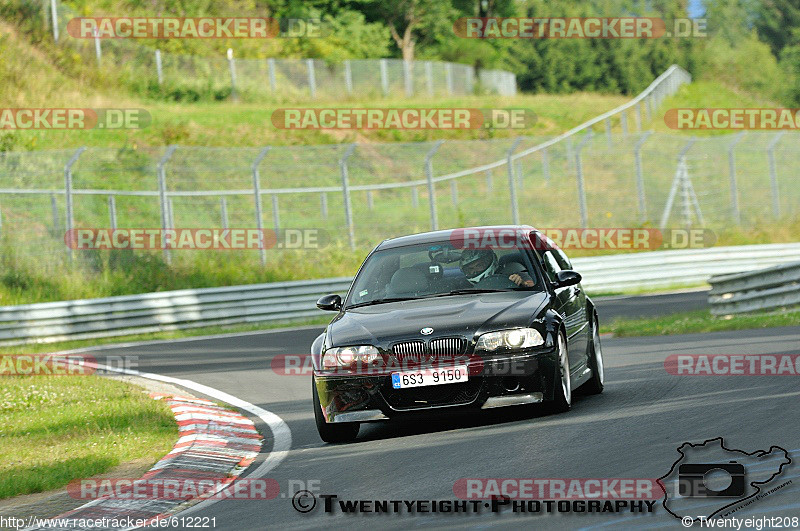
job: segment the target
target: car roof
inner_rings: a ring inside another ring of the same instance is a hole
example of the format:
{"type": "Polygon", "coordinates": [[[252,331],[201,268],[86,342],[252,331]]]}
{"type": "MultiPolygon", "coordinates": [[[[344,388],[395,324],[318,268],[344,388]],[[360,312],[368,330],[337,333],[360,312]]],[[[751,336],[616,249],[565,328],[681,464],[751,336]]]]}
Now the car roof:
{"type": "Polygon", "coordinates": [[[385,240],[376,247],[376,250],[380,250],[400,247],[417,244],[434,243],[449,240],[454,233],[458,234],[468,230],[476,230],[480,231],[495,230],[505,230],[512,229],[525,232],[537,230],[533,227],[528,225],[491,225],[487,226],[468,227],[425,232],[398,237],[385,240]]]}

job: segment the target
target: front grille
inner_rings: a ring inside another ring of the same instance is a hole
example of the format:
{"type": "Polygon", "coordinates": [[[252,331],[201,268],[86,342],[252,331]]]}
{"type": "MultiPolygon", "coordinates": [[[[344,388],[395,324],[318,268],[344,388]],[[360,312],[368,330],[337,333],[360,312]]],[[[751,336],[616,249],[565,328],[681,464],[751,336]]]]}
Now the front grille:
{"type": "Polygon", "coordinates": [[[475,400],[482,386],[482,379],[475,377],[464,383],[459,383],[436,386],[402,389],[393,389],[390,382],[381,387],[381,393],[389,405],[395,410],[412,409],[422,409],[427,407],[452,406],[468,404],[475,400]]]}
{"type": "Polygon", "coordinates": [[[416,341],[410,341],[396,344],[392,346],[392,352],[396,360],[401,363],[421,363],[427,360],[427,356],[424,341],[418,340],[416,341]]]}
{"type": "Polygon", "coordinates": [[[463,354],[466,348],[466,340],[462,338],[443,338],[430,341],[430,356],[431,360],[451,360],[463,354]]]}

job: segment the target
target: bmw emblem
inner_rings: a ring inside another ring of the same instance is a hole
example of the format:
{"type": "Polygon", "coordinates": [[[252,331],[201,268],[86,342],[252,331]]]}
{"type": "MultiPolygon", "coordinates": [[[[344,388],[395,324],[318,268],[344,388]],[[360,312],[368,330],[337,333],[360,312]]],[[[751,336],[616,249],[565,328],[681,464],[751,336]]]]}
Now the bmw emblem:
{"type": "Polygon", "coordinates": [[[429,335],[433,333],[433,328],[428,327],[420,329],[420,333],[423,335],[429,335]]]}

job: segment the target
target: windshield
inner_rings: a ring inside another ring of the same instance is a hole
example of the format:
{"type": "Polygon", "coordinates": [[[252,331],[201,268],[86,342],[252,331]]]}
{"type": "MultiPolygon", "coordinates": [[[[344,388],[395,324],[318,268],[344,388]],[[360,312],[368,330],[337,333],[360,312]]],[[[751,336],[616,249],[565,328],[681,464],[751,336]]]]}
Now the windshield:
{"type": "Polygon", "coordinates": [[[450,241],[412,245],[377,251],[368,258],[357,277],[345,303],[346,308],[387,302],[482,292],[505,291],[541,291],[542,283],[527,254],[521,248],[506,245],[501,248],[464,249],[455,247],[450,241]]]}

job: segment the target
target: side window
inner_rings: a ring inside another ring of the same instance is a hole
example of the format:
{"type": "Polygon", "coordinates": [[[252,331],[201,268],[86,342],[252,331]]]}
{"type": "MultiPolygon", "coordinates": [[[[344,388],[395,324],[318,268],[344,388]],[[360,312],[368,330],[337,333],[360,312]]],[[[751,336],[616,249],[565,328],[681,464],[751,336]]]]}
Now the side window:
{"type": "Polygon", "coordinates": [[[554,256],[552,251],[546,251],[542,253],[542,260],[545,271],[550,281],[554,282],[556,278],[556,274],[562,269],[554,256]]]}
{"type": "Polygon", "coordinates": [[[572,270],[572,265],[565,253],[559,248],[554,248],[552,252],[553,252],[555,260],[557,261],[562,271],[563,270],[572,270]]]}

